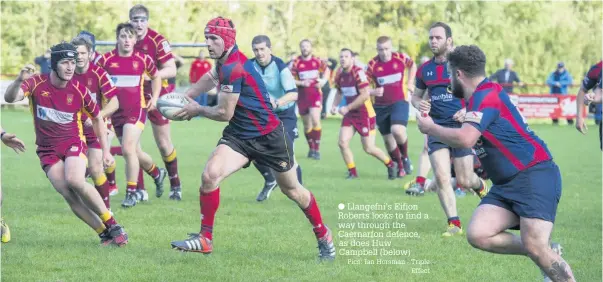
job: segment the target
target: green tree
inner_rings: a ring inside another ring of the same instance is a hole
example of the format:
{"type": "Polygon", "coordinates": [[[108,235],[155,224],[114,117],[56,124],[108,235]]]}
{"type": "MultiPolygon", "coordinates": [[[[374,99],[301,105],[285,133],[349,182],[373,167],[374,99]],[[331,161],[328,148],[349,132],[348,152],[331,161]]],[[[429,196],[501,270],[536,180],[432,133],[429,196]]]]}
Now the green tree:
{"type": "MultiPolygon", "coordinates": [[[[209,1],[187,1],[143,2],[150,10],[149,25],[166,36],[172,42],[204,42],[204,25],[210,18],[220,15],[233,19],[237,29],[237,41],[242,51],[252,57],[251,40],[255,35],[264,34],[272,38],[274,54],[283,57],[291,52],[299,52],[298,42],[305,38],[312,40],[315,54],[322,57],[337,57],[340,48],[347,47],[360,53],[360,58],[365,62],[376,56],[375,43],[378,36],[387,35],[393,39],[394,48],[418,60],[422,56],[431,56],[428,42],[428,28],[435,21],[444,21],[452,27],[455,44],[475,44],[480,46],[488,56],[487,69],[490,74],[501,67],[505,57],[515,60],[515,69],[524,82],[543,83],[558,61],[563,61],[578,82],[590,65],[601,59],[601,2],[479,2],[345,1],[330,1],[310,2],[295,0],[265,2],[231,1],[225,2],[209,1]]],[[[128,20],[128,9],[137,2],[127,0],[120,2],[81,1],[77,2],[48,1],[42,2],[0,2],[1,40],[0,72],[4,74],[16,74],[23,64],[31,62],[53,44],[70,39],[83,29],[93,32],[99,40],[115,40],[114,28],[117,24],[128,20]]],[[[174,48],[179,55],[196,56],[199,50],[195,48],[174,48]]],[[[545,92],[546,88],[530,88],[525,91],[545,92]]],[[[180,76],[186,76],[188,66],[179,71],[180,76]]],[[[108,51],[111,47],[104,47],[100,51],[108,51]]]]}

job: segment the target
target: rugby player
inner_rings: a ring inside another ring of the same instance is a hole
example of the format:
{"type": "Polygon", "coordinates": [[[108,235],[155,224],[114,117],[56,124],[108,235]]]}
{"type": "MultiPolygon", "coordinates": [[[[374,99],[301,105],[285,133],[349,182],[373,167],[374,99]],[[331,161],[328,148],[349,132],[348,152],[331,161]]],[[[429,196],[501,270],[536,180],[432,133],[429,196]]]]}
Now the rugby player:
{"type": "MultiPolygon", "coordinates": [[[[451,28],[446,23],[438,22],[431,26],[429,33],[430,44],[434,57],[419,67],[416,77],[416,89],[412,97],[413,106],[421,112],[428,113],[437,124],[452,128],[457,128],[462,125],[458,120],[465,114],[464,100],[455,97],[449,92],[450,78],[446,69],[446,55],[452,48],[453,41],[451,28]],[[423,99],[424,93],[427,89],[429,94],[429,100],[423,99]]],[[[439,200],[448,219],[448,229],[441,235],[447,237],[464,234],[457,211],[455,195],[451,185],[451,156],[455,168],[457,183],[466,190],[473,189],[482,198],[487,192],[486,183],[475,174],[473,169],[473,151],[469,148],[454,148],[440,141],[435,136],[428,136],[428,145],[430,160],[437,183],[439,200]]]]}
{"type": "Polygon", "coordinates": [[[251,161],[270,167],[275,173],[276,179],[281,191],[301,208],[311,224],[318,243],[319,259],[333,260],[336,254],[331,231],[323,222],[320,210],[312,193],[299,183],[294,167],[295,163],[292,141],[288,136],[282,123],[274,112],[268,92],[263,81],[250,60],[241,52],[236,44],[236,29],[231,20],[219,16],[209,21],[204,30],[210,57],[216,60],[216,67],[206,74],[186,92],[188,103],[176,114],[176,118],[187,120],[199,115],[214,120],[228,123],[219,142],[206,164],[202,177],[200,192],[201,230],[185,240],[171,242],[172,247],[178,250],[205,253],[211,253],[213,249],[213,231],[215,215],[220,203],[220,182],[241,168],[248,167],[251,161]],[[202,106],[194,101],[194,97],[215,87],[220,84],[217,105],[212,107],[202,106]]]}
{"type": "MultiPolygon", "coordinates": [[[[577,108],[576,129],[585,135],[587,131],[587,127],[584,120],[584,104],[594,100],[594,96],[587,96],[587,100],[585,102],[585,96],[588,91],[592,90],[595,86],[599,85],[598,89],[601,89],[602,77],[602,69],[603,61],[599,61],[599,62],[591,67],[584,78],[580,89],[578,93],[576,102],[577,108]]],[[[601,122],[599,125],[600,149],[603,150],[602,127],[601,122]]]]}
{"type": "MultiPolygon", "coordinates": [[[[144,54],[149,55],[158,70],[157,75],[163,80],[159,96],[164,95],[175,91],[175,78],[177,74],[176,62],[171,52],[171,46],[165,37],[156,31],[150,28],[148,22],[150,16],[149,11],[144,5],[139,4],[132,7],[129,12],[129,16],[130,22],[135,28],[137,39],[134,49],[144,54]]],[[[171,139],[170,126],[170,121],[163,116],[160,112],[155,109],[149,109],[148,114],[148,119],[151,123],[155,141],[162,157],[170,180],[170,188],[169,199],[174,200],[181,200],[182,197],[180,179],[178,173],[178,169],[177,154],[171,139]]],[[[144,90],[146,103],[148,104],[153,100],[151,83],[149,80],[145,80],[144,90]]],[[[163,194],[163,186],[161,183],[156,190],[156,197],[161,197],[163,194]]]]}
{"type": "MultiPolygon", "coordinates": [[[[118,108],[118,102],[115,96],[117,92],[109,76],[104,69],[96,65],[90,63],[93,55],[92,48],[92,43],[87,37],[79,35],[70,42],[76,47],[78,54],[76,62],[76,67],[73,79],[81,84],[86,86],[89,91],[92,98],[100,109],[103,109],[106,105],[110,104],[108,115],[112,114],[118,108]]],[[[84,124],[83,131],[88,149],[87,155],[89,171],[96,188],[103,200],[106,206],[110,211],[110,202],[109,195],[110,184],[104,171],[102,160],[102,152],[99,140],[95,134],[93,129],[88,123],[89,119],[84,115],[81,120],[84,124]]],[[[106,169],[115,172],[115,163],[106,169]]],[[[106,138],[106,136],[101,136],[101,138],[106,138]]],[[[103,111],[103,116],[104,118],[105,111],[103,111]]],[[[106,141],[109,145],[109,140],[106,141]]]]}
{"type": "Polygon", "coordinates": [[[292,62],[291,71],[296,81],[296,86],[298,86],[298,109],[303,121],[304,131],[309,147],[308,157],[316,160],[320,160],[320,155],[321,125],[322,93],[321,89],[325,83],[327,83],[330,76],[330,71],[325,62],[320,58],[312,55],[312,44],[309,39],[305,39],[300,42],[301,56],[299,56],[292,62]]]}
{"type": "Polygon", "coordinates": [[[123,155],[126,162],[126,196],[122,203],[122,207],[134,207],[138,201],[148,201],[148,195],[146,190],[138,189],[138,180],[142,178],[139,172],[141,167],[154,179],[157,191],[161,189],[163,180],[166,175],[165,169],[158,168],[148,154],[142,151],[140,144],[140,137],[144,129],[147,111],[155,109],[161,86],[161,78],[157,74],[157,70],[152,60],[149,56],[134,50],[134,45],[137,39],[134,27],[128,23],[120,23],[116,29],[116,36],[117,44],[116,48],[106,54],[98,61],[98,65],[104,69],[111,77],[117,90],[117,94],[119,102],[119,108],[112,116],[112,120],[115,131],[123,150],[123,155]],[[154,80],[152,86],[153,96],[147,105],[142,94],[142,82],[144,75],[148,75],[154,80]]]}
{"type": "MultiPolygon", "coordinates": [[[[271,44],[270,38],[265,35],[258,35],[253,38],[252,43],[252,47],[255,57],[252,61],[255,68],[260,75],[270,96],[271,101],[276,115],[283,123],[286,133],[293,143],[298,138],[297,119],[295,107],[298,96],[294,78],[284,62],[278,57],[272,55],[271,44]]],[[[270,167],[253,162],[265,180],[264,187],[255,200],[262,201],[268,198],[273,190],[277,186],[275,176],[270,167]]],[[[294,159],[298,180],[302,184],[302,172],[298,162],[294,159]]]]}
{"type": "MultiPolygon", "coordinates": [[[[32,75],[33,69],[30,65],[24,67],[17,78],[7,89],[5,93],[5,101],[12,103],[28,98],[34,119],[34,125],[36,136],[37,153],[42,168],[55,190],[62,195],[75,214],[97,232],[103,245],[114,243],[121,246],[128,242],[128,237],[125,231],[116,221],[93,186],[86,182],[85,176],[87,147],[82,132],[82,122],[80,117],[84,114],[89,115],[92,120],[94,131],[97,136],[105,136],[107,129],[98,107],[91,97],[87,88],[76,80],[72,80],[76,67],[77,49],[69,43],[61,43],[51,47],[51,74],[32,75]]],[[[114,160],[109,151],[109,145],[104,137],[98,140],[101,145],[104,165],[109,166],[113,164],[114,160]]]]}
{"type": "MultiPolygon", "coordinates": [[[[14,150],[17,154],[20,152],[25,152],[25,147],[24,143],[13,134],[5,132],[0,126],[0,138],[5,145],[14,150]]],[[[10,229],[2,217],[0,220],[0,241],[5,244],[11,240],[11,236],[10,229]]],[[[1,186],[0,187],[0,207],[3,201],[1,186]]]]}
{"type": "Polygon", "coordinates": [[[509,254],[529,256],[543,272],[546,281],[575,281],[570,266],[560,257],[561,247],[558,243],[549,244],[562,189],[562,181],[560,171],[544,141],[533,132],[502,86],[487,79],[485,71],[486,56],[478,46],[457,46],[447,55],[448,67],[453,95],[457,98],[468,100],[468,106],[462,127],[448,127],[437,124],[430,116],[423,112],[417,116],[420,131],[434,137],[453,148],[474,148],[483,165],[494,185],[475,211],[468,227],[467,236],[468,241],[473,247],[486,251],[499,254],[509,254]],[[518,227],[521,231],[519,236],[505,230],[518,227]]]}
{"type": "Polygon", "coordinates": [[[352,51],[347,48],[343,48],[340,52],[340,67],[334,81],[337,92],[331,111],[332,115],[339,111],[343,118],[339,136],[339,146],[345,163],[348,169],[348,174],[347,179],[353,179],[358,177],[352,151],[349,146],[350,141],[357,131],[360,135],[364,151],[383,162],[388,170],[388,179],[395,179],[398,174],[397,163],[388,157],[382,150],[375,146],[375,124],[376,126],[375,113],[370,99],[369,88],[369,81],[363,69],[355,65],[352,55],[352,51]],[[337,107],[344,96],[346,100],[346,106],[341,107],[337,107]]]}
{"type": "Polygon", "coordinates": [[[404,92],[412,94],[414,90],[415,76],[417,67],[413,60],[407,55],[399,52],[392,52],[392,39],[386,36],[382,36],[377,39],[377,51],[378,55],[368,62],[367,76],[375,88],[370,91],[371,95],[375,96],[374,107],[376,114],[377,127],[384,140],[386,148],[391,158],[397,162],[399,171],[398,178],[412,173],[412,165],[408,153],[408,141],[407,128],[409,113],[409,103],[404,92]],[[407,85],[404,85],[404,78],[405,72],[408,72],[407,85]]]}

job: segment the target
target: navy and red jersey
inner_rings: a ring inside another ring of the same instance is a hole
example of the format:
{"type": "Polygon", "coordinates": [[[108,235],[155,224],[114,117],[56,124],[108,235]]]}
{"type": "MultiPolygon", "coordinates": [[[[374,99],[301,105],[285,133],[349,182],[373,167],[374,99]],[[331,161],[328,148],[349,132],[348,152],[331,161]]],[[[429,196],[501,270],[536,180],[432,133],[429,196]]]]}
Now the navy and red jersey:
{"type": "Polygon", "coordinates": [[[433,57],[432,59],[424,63],[418,68],[415,81],[416,81],[416,88],[423,90],[427,89],[431,99],[431,109],[429,114],[436,124],[447,126],[455,126],[460,124],[452,119],[453,115],[464,107],[464,101],[453,96],[449,88],[450,84],[450,77],[447,70],[447,62],[437,63],[433,57]]]}
{"type": "Polygon", "coordinates": [[[582,83],[582,88],[586,91],[588,91],[592,89],[596,86],[601,83],[602,79],[602,67],[603,61],[599,61],[598,63],[592,66],[591,67],[587,73],[582,83]]]}
{"type": "Polygon", "coordinates": [[[252,61],[247,58],[239,49],[237,45],[235,45],[224,64],[217,64],[216,69],[219,83],[218,88],[222,92],[236,94],[240,94],[233,116],[224,131],[241,139],[247,139],[254,138],[268,134],[274,130],[281,122],[274,113],[267,89],[260,75],[254,67],[252,61]]]}
{"type": "Polygon", "coordinates": [[[552,160],[552,156],[544,142],[532,131],[516,106],[512,103],[508,94],[504,91],[502,86],[485,79],[478,86],[469,101],[465,121],[479,130],[482,134],[475,145],[474,149],[484,168],[494,184],[505,183],[518,173],[539,163],[552,160]]]}

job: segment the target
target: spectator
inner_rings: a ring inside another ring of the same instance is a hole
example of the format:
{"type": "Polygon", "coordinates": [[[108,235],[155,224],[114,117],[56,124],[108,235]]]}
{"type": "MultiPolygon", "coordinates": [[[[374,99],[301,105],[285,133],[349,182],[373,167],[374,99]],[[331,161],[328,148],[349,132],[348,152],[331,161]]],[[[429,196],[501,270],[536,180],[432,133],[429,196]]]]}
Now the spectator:
{"type": "Polygon", "coordinates": [[[504,90],[508,93],[513,93],[513,87],[514,89],[513,83],[516,82],[523,85],[518,76],[516,72],[512,70],[513,65],[513,61],[510,59],[505,59],[504,64],[504,69],[499,70],[490,76],[490,80],[496,81],[503,86],[504,90]]]}
{"type": "MultiPolygon", "coordinates": [[[[191,67],[189,73],[189,82],[192,84],[196,83],[204,74],[211,70],[212,66],[210,62],[206,59],[203,50],[201,50],[197,58],[192,62],[191,67]]],[[[212,94],[211,98],[207,93],[201,93],[195,100],[201,105],[213,105],[216,99],[212,94]]]]}
{"type": "Polygon", "coordinates": [[[34,59],[35,64],[39,65],[41,74],[49,74],[51,70],[50,67],[50,58],[51,52],[49,48],[48,50],[46,50],[45,54],[34,59]]]}
{"type": "MultiPolygon", "coordinates": [[[[547,79],[546,84],[550,86],[550,94],[567,95],[568,91],[568,86],[572,84],[572,78],[570,73],[566,70],[563,62],[559,62],[557,66],[557,70],[551,73],[547,79]]],[[[568,124],[573,125],[573,120],[568,118],[568,124]]],[[[552,119],[554,124],[558,124],[558,119],[552,119]]]]}
{"type": "Polygon", "coordinates": [[[546,84],[550,86],[550,94],[559,94],[566,95],[568,92],[568,86],[572,84],[572,77],[570,73],[566,70],[563,62],[559,62],[557,66],[557,70],[551,73],[547,79],[546,84]]]}
{"type": "Polygon", "coordinates": [[[189,82],[192,84],[196,83],[204,74],[210,70],[212,66],[210,62],[209,61],[205,59],[205,56],[203,51],[204,50],[200,51],[199,56],[195,59],[191,65],[190,71],[189,74],[189,82]]]}

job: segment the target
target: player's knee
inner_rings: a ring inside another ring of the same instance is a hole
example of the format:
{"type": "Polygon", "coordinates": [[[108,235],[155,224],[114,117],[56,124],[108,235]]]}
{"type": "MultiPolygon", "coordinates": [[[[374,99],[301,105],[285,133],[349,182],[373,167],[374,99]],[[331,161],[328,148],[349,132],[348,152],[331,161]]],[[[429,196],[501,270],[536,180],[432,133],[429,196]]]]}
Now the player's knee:
{"type": "Polygon", "coordinates": [[[66,186],[56,187],[55,185],[55,190],[69,203],[73,201],[74,199],[73,195],[70,191],[70,189],[66,186]]]}
{"type": "Polygon", "coordinates": [[[371,154],[372,155],[375,151],[376,147],[372,145],[367,144],[363,144],[363,149],[367,154],[371,154]]]}
{"type": "Polygon", "coordinates": [[[402,126],[393,126],[391,131],[393,135],[396,140],[403,140],[407,139],[407,137],[406,128],[402,126]]]}
{"type": "Polygon", "coordinates": [[[470,245],[475,248],[483,250],[487,250],[490,244],[489,241],[489,237],[484,234],[486,233],[483,233],[478,230],[476,230],[470,226],[469,227],[467,231],[467,240],[470,245]]]}
{"type": "Polygon", "coordinates": [[[77,197],[77,195],[69,191],[59,191],[59,192],[66,202],[71,206],[79,201],[79,200],[77,197]]]}
{"type": "Polygon", "coordinates": [[[89,166],[89,172],[91,176],[95,179],[100,177],[104,172],[102,163],[100,162],[97,163],[89,166]]]}
{"type": "Polygon", "coordinates": [[[311,119],[311,123],[314,129],[321,126],[320,113],[319,111],[317,114],[312,115],[311,119]]]}
{"type": "Polygon", "coordinates": [[[338,145],[340,149],[347,149],[349,146],[349,140],[340,139],[338,142],[338,145]]]}
{"type": "Polygon", "coordinates": [[[295,180],[280,181],[279,183],[279,187],[282,193],[290,199],[295,201],[299,200],[300,194],[301,189],[298,188],[302,187],[297,180],[293,181],[295,180]]]}
{"type": "Polygon", "coordinates": [[[524,246],[529,257],[535,259],[542,257],[545,252],[550,251],[550,248],[548,244],[542,244],[534,242],[523,242],[524,246]]]}
{"type": "Polygon", "coordinates": [[[124,143],[122,150],[123,154],[123,155],[125,158],[132,157],[136,157],[138,148],[136,145],[137,144],[128,143],[124,143]]]}
{"type": "Polygon", "coordinates": [[[207,169],[203,172],[202,177],[202,182],[201,189],[205,191],[210,190],[216,187],[219,183],[221,175],[220,174],[217,170],[207,169]]]}
{"type": "Polygon", "coordinates": [[[80,191],[84,189],[85,183],[85,178],[81,175],[77,175],[72,173],[65,176],[65,180],[69,188],[75,191],[80,191]]]}
{"type": "Polygon", "coordinates": [[[543,239],[539,236],[533,236],[527,235],[529,236],[522,236],[522,242],[528,254],[531,258],[537,257],[541,257],[543,253],[551,249],[550,248],[548,241],[549,240],[543,239]]]}
{"type": "Polygon", "coordinates": [[[173,147],[171,141],[169,137],[164,135],[160,137],[157,144],[162,156],[166,156],[173,152],[173,147]]]}
{"type": "Polygon", "coordinates": [[[440,190],[443,188],[450,188],[452,184],[451,185],[451,180],[444,177],[436,177],[436,183],[437,185],[436,190],[440,190]]]}
{"type": "Polygon", "coordinates": [[[279,187],[280,189],[283,193],[284,194],[290,198],[296,195],[297,186],[296,184],[287,182],[288,183],[279,183],[279,187]]]}
{"type": "Polygon", "coordinates": [[[456,186],[461,187],[467,189],[472,187],[469,186],[471,186],[468,180],[469,178],[464,176],[460,174],[456,176],[456,186]]]}

